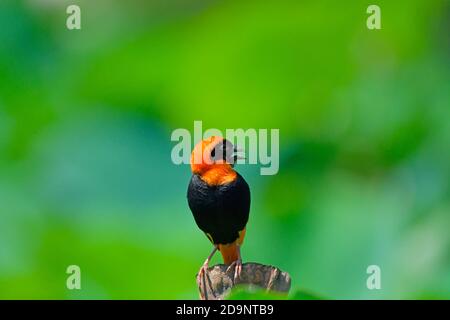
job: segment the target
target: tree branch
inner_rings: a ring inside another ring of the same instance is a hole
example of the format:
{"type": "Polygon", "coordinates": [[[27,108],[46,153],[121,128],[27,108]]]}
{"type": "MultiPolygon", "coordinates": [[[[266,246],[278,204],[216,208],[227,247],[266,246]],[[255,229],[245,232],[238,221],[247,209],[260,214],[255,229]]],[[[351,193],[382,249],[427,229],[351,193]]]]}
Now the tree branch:
{"type": "Polygon", "coordinates": [[[234,268],[227,273],[226,270],[228,266],[221,264],[210,267],[204,275],[202,281],[203,286],[199,287],[200,297],[203,300],[223,300],[229,293],[234,285],[247,285],[251,288],[261,288],[271,292],[288,293],[291,285],[291,279],[289,274],[275,267],[267,265],[263,265],[258,263],[245,263],[242,267],[241,275],[239,280],[233,283],[234,272],[234,268]]]}

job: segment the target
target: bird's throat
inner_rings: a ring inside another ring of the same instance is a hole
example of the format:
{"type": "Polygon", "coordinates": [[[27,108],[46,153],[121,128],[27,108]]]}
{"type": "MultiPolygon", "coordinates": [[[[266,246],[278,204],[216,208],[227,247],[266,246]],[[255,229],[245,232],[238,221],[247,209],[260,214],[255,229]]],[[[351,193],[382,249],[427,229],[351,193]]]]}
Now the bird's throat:
{"type": "Polygon", "coordinates": [[[200,175],[201,179],[211,186],[224,185],[232,182],[236,179],[237,173],[227,164],[222,165],[216,165],[200,175]]]}

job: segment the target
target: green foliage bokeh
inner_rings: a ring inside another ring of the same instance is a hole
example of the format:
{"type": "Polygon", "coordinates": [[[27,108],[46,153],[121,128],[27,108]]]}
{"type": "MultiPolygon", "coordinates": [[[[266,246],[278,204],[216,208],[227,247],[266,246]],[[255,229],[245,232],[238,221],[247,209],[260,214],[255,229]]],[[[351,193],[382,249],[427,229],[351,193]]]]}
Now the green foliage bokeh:
{"type": "Polygon", "coordinates": [[[195,274],[212,247],[194,223],[185,198],[190,172],[188,165],[175,166],[170,159],[171,148],[170,133],[177,128],[193,129],[193,120],[203,120],[203,128],[280,128],[280,170],[276,176],[261,176],[257,165],[243,165],[236,168],[248,180],[252,191],[252,211],[243,253],[244,260],[275,265],[292,274],[293,298],[306,299],[309,291],[328,298],[450,298],[450,160],[450,93],[449,42],[450,8],[447,1],[376,1],[382,10],[382,30],[372,31],[366,28],[368,1],[212,1],[188,0],[120,1],[28,1],[2,0],[0,4],[0,298],[117,299],[197,298],[195,274]],[[66,30],[66,5],[79,4],[82,11],[82,30],[66,30]],[[366,268],[374,263],[382,269],[382,291],[366,289],[366,268]],[[67,265],[80,265],[83,289],[70,291],[65,287],[67,265]]]}

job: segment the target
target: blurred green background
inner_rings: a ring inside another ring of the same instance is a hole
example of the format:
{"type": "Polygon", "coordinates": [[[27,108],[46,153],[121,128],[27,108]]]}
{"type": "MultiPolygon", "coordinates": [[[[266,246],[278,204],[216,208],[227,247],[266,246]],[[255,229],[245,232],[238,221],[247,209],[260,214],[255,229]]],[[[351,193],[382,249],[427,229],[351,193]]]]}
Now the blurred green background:
{"type": "MultiPolygon", "coordinates": [[[[203,128],[280,128],[280,172],[274,176],[260,176],[257,165],[241,165],[236,168],[246,178],[252,189],[252,211],[243,253],[244,260],[276,265],[291,274],[293,298],[300,289],[333,299],[398,298],[450,298],[450,37],[450,1],[352,1],[345,4],[335,1],[207,1],[193,0],[125,1],[1,0],[0,5],[0,298],[114,299],[197,298],[195,275],[212,246],[195,225],[185,198],[191,169],[187,165],[175,166],[170,159],[172,131],[177,128],[193,129],[193,120],[203,120],[203,128]],[[82,30],[66,30],[66,6],[73,3],[81,6],[82,30]],[[381,7],[382,30],[371,31],[366,28],[366,7],[374,3],[381,7]],[[66,267],[72,264],[81,266],[82,290],[66,290],[66,267]],[[366,289],[367,265],[380,265],[382,273],[382,290],[366,289]]],[[[218,254],[213,263],[221,262],[218,254]]]]}

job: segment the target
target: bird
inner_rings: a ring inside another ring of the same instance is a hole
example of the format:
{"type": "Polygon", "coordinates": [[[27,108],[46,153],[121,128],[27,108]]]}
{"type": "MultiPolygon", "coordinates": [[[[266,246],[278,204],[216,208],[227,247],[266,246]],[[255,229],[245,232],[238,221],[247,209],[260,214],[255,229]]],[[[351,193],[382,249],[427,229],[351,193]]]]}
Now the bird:
{"type": "Polygon", "coordinates": [[[239,279],[242,269],[242,259],[240,249],[243,243],[246,232],[246,226],[249,218],[251,198],[249,186],[245,180],[234,168],[237,159],[246,159],[238,154],[239,150],[228,140],[220,136],[213,136],[202,140],[196,144],[192,152],[190,161],[192,174],[189,184],[187,194],[188,204],[198,228],[203,231],[213,245],[212,251],[201,267],[197,275],[197,282],[200,288],[202,287],[202,280],[208,268],[210,262],[216,251],[220,251],[223,258],[224,264],[228,265],[227,272],[234,268],[234,282],[239,279]]]}

